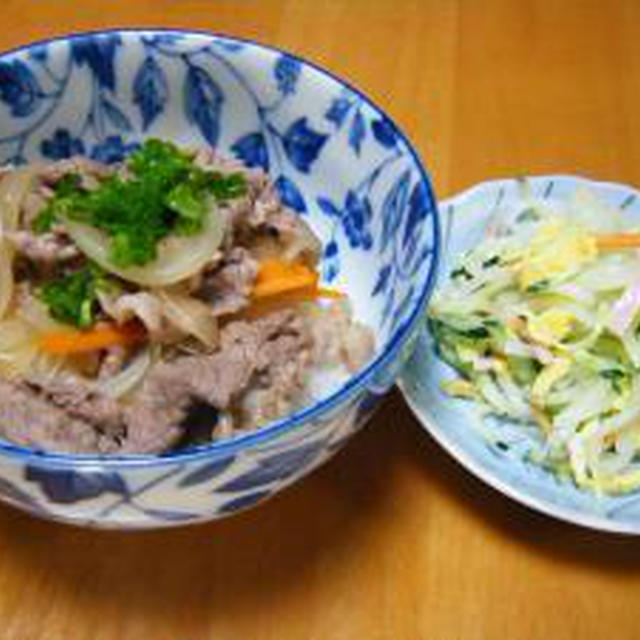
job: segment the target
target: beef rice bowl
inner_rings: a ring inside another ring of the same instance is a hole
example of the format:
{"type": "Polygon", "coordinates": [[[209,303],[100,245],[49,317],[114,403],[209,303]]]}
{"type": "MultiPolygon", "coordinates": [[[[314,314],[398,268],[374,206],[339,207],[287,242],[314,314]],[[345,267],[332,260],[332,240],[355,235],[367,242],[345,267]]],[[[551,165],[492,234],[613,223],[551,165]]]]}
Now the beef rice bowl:
{"type": "Polygon", "coordinates": [[[12,442],[42,450],[76,453],[160,453],[259,427],[314,400],[314,388],[331,389],[362,367],[374,353],[373,332],[352,317],[348,299],[338,291],[321,288],[317,271],[321,244],[304,221],[281,203],[268,176],[208,149],[185,150],[168,141],[147,140],[121,164],[103,165],[83,157],[3,170],[0,180],[0,436],[12,442]]]}

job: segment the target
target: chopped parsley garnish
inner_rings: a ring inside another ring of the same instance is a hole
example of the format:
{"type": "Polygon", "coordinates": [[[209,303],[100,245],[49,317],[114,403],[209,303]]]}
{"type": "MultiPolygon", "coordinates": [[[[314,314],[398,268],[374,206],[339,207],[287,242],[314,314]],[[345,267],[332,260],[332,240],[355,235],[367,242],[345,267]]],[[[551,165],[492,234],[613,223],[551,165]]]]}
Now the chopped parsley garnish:
{"type": "Polygon", "coordinates": [[[79,175],[74,173],[69,173],[62,177],[54,186],[55,195],[34,220],[32,224],[32,229],[37,233],[44,233],[50,231],[57,219],[64,216],[73,205],[75,196],[80,190],[81,179],[79,175]]]}
{"type": "Polygon", "coordinates": [[[66,217],[95,227],[105,232],[111,238],[111,259],[119,268],[146,264],[156,258],[158,242],[170,234],[193,235],[200,231],[210,207],[210,198],[222,201],[246,194],[246,182],[241,174],[222,175],[216,172],[208,172],[196,166],[192,155],[181,150],[172,143],[152,139],[145,142],[126,162],[131,176],[113,175],[103,180],[98,188],[90,191],[84,190],[77,179],[56,187],[56,195],[34,222],[34,231],[41,232],[48,230],[55,221],[66,217]]]}
{"type": "Polygon", "coordinates": [[[88,328],[94,324],[97,301],[97,290],[101,276],[99,270],[93,266],[88,266],[71,273],[57,277],[43,285],[40,292],[40,297],[47,306],[52,317],[61,322],[81,328],[88,328]]]}

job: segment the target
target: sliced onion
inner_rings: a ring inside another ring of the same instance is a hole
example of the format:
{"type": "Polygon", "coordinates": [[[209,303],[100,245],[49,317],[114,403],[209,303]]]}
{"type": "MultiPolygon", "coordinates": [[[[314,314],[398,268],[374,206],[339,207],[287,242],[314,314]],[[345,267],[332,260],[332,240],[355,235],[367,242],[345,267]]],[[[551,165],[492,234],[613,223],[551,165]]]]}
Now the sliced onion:
{"type": "Polygon", "coordinates": [[[134,293],[115,293],[99,290],[97,296],[102,310],[120,325],[134,318],[138,318],[145,326],[152,336],[157,335],[162,329],[162,303],[156,295],[147,291],[141,291],[134,293]]]}
{"type": "Polygon", "coordinates": [[[163,306],[163,314],[170,324],[188,335],[194,336],[209,348],[216,347],[218,340],[218,325],[210,306],[201,301],[184,294],[164,290],[158,292],[158,296],[163,306]]]}
{"type": "Polygon", "coordinates": [[[65,328],[65,326],[53,319],[44,303],[34,296],[29,293],[22,295],[18,295],[17,316],[24,323],[28,325],[38,332],[43,332],[59,330],[65,328]]]}
{"type": "Polygon", "coordinates": [[[293,261],[302,257],[306,256],[315,263],[321,254],[322,247],[320,242],[305,221],[295,217],[295,222],[296,230],[291,235],[291,240],[282,253],[282,257],[287,260],[293,261]]]}
{"type": "Polygon", "coordinates": [[[157,258],[146,266],[121,268],[112,262],[110,240],[107,234],[91,226],[69,220],[65,221],[65,228],[77,246],[90,258],[106,270],[128,281],[147,286],[163,286],[182,281],[198,273],[212,257],[222,241],[224,230],[224,224],[215,207],[205,220],[203,229],[197,235],[183,236],[171,236],[165,239],[159,244],[157,258]]]}
{"type": "Polygon", "coordinates": [[[0,319],[5,317],[12,299],[14,288],[13,265],[13,261],[15,253],[14,249],[6,239],[0,240],[0,319]]]}
{"type": "Polygon", "coordinates": [[[15,254],[14,248],[4,237],[4,231],[12,231],[17,228],[19,221],[21,206],[32,184],[33,170],[13,170],[3,175],[0,181],[0,221],[2,234],[0,238],[0,319],[5,316],[11,302],[14,289],[13,262],[15,254]]]}
{"type": "Polygon", "coordinates": [[[32,185],[32,181],[34,174],[33,170],[29,169],[15,169],[2,175],[0,182],[0,218],[2,222],[2,228],[5,230],[14,230],[18,228],[21,207],[24,200],[32,185]]]}
{"type": "Polygon", "coordinates": [[[122,397],[131,391],[141,382],[154,360],[152,350],[149,346],[140,351],[131,362],[131,363],[115,376],[96,382],[95,387],[96,392],[112,398],[117,399],[122,397]]]}

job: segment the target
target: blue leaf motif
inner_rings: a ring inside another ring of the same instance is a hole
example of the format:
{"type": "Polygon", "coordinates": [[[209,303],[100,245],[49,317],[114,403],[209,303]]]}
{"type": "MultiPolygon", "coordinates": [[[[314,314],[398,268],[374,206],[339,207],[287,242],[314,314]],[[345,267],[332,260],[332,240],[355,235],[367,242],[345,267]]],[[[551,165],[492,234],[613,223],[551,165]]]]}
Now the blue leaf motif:
{"type": "Polygon", "coordinates": [[[323,268],[323,279],[330,284],[338,275],[340,267],[338,247],[336,241],[332,239],[325,247],[323,254],[322,266],[323,268]]]}
{"type": "Polygon", "coordinates": [[[426,243],[422,248],[417,259],[414,263],[412,267],[410,275],[414,275],[422,264],[433,254],[433,247],[431,243],[426,243]]]}
{"type": "Polygon", "coordinates": [[[387,148],[393,148],[396,143],[398,135],[397,129],[395,127],[387,118],[383,117],[382,118],[374,120],[371,124],[372,131],[375,139],[382,145],[387,148]]]}
{"type": "Polygon", "coordinates": [[[205,483],[211,480],[224,472],[235,460],[235,455],[223,458],[205,464],[181,478],[178,484],[179,487],[188,487],[205,483]]]}
{"type": "Polygon", "coordinates": [[[317,203],[322,212],[329,217],[333,217],[338,218],[341,216],[341,212],[339,208],[328,198],[322,196],[317,198],[317,203]]]}
{"type": "Polygon", "coordinates": [[[274,481],[286,478],[304,469],[312,463],[324,446],[324,440],[307,444],[291,450],[269,456],[259,460],[259,465],[256,469],[247,472],[231,480],[222,486],[216,489],[220,492],[226,492],[241,491],[256,488],[274,481]]]}
{"type": "Polygon", "coordinates": [[[257,491],[239,497],[229,501],[221,506],[218,511],[221,513],[230,513],[245,509],[250,507],[269,496],[272,492],[268,491],[257,491]]]}
{"type": "Polygon", "coordinates": [[[0,496],[1,496],[11,502],[29,507],[32,511],[41,509],[40,507],[34,498],[17,485],[5,478],[0,478],[0,496]]]}
{"type": "Polygon", "coordinates": [[[420,223],[432,212],[433,194],[428,184],[424,181],[419,181],[414,187],[411,193],[409,204],[409,212],[406,218],[402,242],[403,247],[406,247],[410,239],[415,236],[420,223]]]}
{"type": "Polygon", "coordinates": [[[184,109],[189,122],[197,124],[202,134],[211,146],[216,146],[220,131],[220,116],[224,97],[222,91],[203,67],[191,64],[186,75],[184,87],[184,109]]]}
{"type": "Polygon", "coordinates": [[[131,132],[133,128],[128,118],[117,106],[107,99],[103,97],[101,101],[104,112],[107,118],[116,129],[126,132],[131,132]]]}
{"type": "Polygon", "coordinates": [[[53,502],[64,504],[68,504],[83,500],[97,497],[105,493],[111,493],[123,496],[129,496],[129,490],[123,478],[117,472],[77,471],[46,468],[28,465],[25,469],[25,479],[38,484],[45,495],[53,502]]]}
{"type": "Polygon", "coordinates": [[[245,44],[241,42],[236,42],[220,39],[214,41],[214,44],[224,51],[231,53],[236,53],[241,51],[245,46],[245,44]]]}
{"type": "Polygon", "coordinates": [[[354,151],[359,155],[360,154],[361,146],[366,134],[366,128],[363,116],[360,110],[358,110],[353,119],[349,132],[349,144],[354,151]]]}
{"type": "Polygon", "coordinates": [[[120,135],[107,136],[109,137],[95,145],[91,151],[90,156],[93,159],[106,164],[110,164],[120,162],[129,154],[140,147],[138,143],[125,143],[120,135]]]}
{"type": "Polygon", "coordinates": [[[74,155],[80,155],[84,154],[85,148],[81,139],[73,137],[67,129],[59,128],[54,131],[53,136],[49,139],[44,139],[41,141],[40,148],[42,155],[53,160],[58,160],[68,158],[74,155]]]}
{"type": "Polygon", "coordinates": [[[385,197],[382,206],[382,223],[381,244],[380,251],[384,252],[392,239],[394,238],[401,224],[403,215],[408,199],[411,174],[410,170],[406,169],[396,180],[385,197]]]}
{"type": "Polygon", "coordinates": [[[371,295],[375,296],[386,291],[389,281],[389,277],[391,273],[392,269],[391,265],[387,264],[381,268],[378,274],[378,278],[375,285],[371,295]]]}
{"type": "Polygon", "coordinates": [[[174,46],[184,39],[184,35],[177,33],[161,33],[143,39],[144,44],[159,45],[164,45],[168,47],[174,46]]]}
{"type": "Polygon", "coordinates": [[[379,394],[370,392],[366,392],[363,398],[359,403],[356,417],[354,422],[358,425],[364,422],[369,417],[379,404],[383,396],[379,394]]]}
{"type": "Polygon", "coordinates": [[[142,510],[144,514],[161,521],[170,522],[186,522],[198,518],[200,514],[162,509],[144,508],[142,510]]]}
{"type": "Polygon", "coordinates": [[[395,309],[393,313],[392,327],[396,327],[400,322],[404,320],[413,298],[414,292],[414,285],[411,285],[400,303],[395,309]]]}
{"type": "Polygon", "coordinates": [[[278,89],[283,95],[294,94],[301,70],[301,65],[299,61],[285,54],[281,54],[277,59],[274,68],[274,74],[278,89]]]}
{"type": "Polygon", "coordinates": [[[326,141],[328,136],[315,131],[307,125],[307,117],[302,117],[295,121],[287,130],[283,137],[282,142],[286,155],[292,164],[300,171],[304,173],[309,173],[311,165],[315,160],[326,141]]]}
{"type": "Polygon", "coordinates": [[[382,314],[383,319],[383,323],[387,321],[389,318],[393,309],[394,304],[395,300],[395,287],[390,287],[388,295],[387,293],[387,298],[382,314]]]}
{"type": "Polygon", "coordinates": [[[23,117],[30,115],[37,108],[42,96],[42,91],[35,76],[29,67],[19,59],[12,62],[0,62],[0,99],[10,107],[12,116],[23,117]]]}
{"type": "Polygon", "coordinates": [[[338,97],[333,100],[329,108],[325,114],[325,119],[335,124],[337,128],[340,128],[353,104],[351,100],[345,97],[338,97]]]}
{"type": "Polygon", "coordinates": [[[30,48],[28,54],[31,58],[40,62],[45,62],[48,57],[48,49],[46,44],[42,44],[30,48]]]}
{"type": "Polygon", "coordinates": [[[344,231],[347,236],[351,247],[356,248],[370,249],[373,242],[371,232],[369,227],[372,217],[372,209],[368,197],[360,198],[352,191],[348,191],[345,203],[345,212],[341,219],[344,231]]]}
{"type": "Polygon", "coordinates": [[[298,188],[290,179],[283,175],[281,175],[275,182],[275,186],[280,196],[282,203],[299,213],[303,213],[307,211],[307,207],[304,198],[298,188]]]}
{"type": "Polygon", "coordinates": [[[121,45],[121,37],[117,34],[98,35],[76,37],[71,40],[71,54],[74,61],[80,66],[86,64],[92,71],[100,85],[111,90],[115,90],[116,80],[114,66],[114,60],[117,47],[121,45]]]}
{"type": "Polygon", "coordinates": [[[152,56],[147,56],[136,74],[133,84],[133,102],[137,104],[142,116],[143,128],[145,131],[163,110],[169,96],[169,90],[166,76],[161,67],[152,56]]]}
{"type": "Polygon", "coordinates": [[[411,272],[413,268],[414,260],[418,246],[419,235],[415,233],[410,235],[406,244],[403,245],[403,251],[402,258],[404,265],[403,271],[411,272]]]}
{"type": "Polygon", "coordinates": [[[262,133],[258,132],[254,132],[246,135],[237,140],[231,147],[232,152],[245,164],[249,167],[260,167],[267,173],[269,169],[269,155],[265,139],[262,133]]]}

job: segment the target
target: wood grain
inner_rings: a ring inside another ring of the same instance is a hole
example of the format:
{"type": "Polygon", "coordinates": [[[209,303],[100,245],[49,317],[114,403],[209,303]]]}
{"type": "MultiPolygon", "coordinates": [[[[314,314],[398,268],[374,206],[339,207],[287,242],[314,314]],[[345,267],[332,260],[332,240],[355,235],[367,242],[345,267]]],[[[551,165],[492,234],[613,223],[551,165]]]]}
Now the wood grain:
{"type": "MultiPolygon", "coordinates": [[[[506,500],[465,473],[424,435],[396,393],[372,422],[337,458],[306,481],[254,511],[223,522],[175,531],[137,534],[100,533],[50,525],[0,507],[0,639],[5,640],[318,640],[599,639],[638,639],[637,605],[640,594],[640,540],[595,534],[546,519],[506,500]]],[[[119,0],[82,2],[13,0],[4,3],[0,48],[59,33],[117,25],[198,27],[254,38],[290,49],[323,64],[363,88],[407,130],[432,172],[438,194],[443,197],[482,179],[521,173],[567,172],[640,184],[640,37],[640,4],[635,1],[431,0],[351,0],[277,1],[119,0]]]]}

